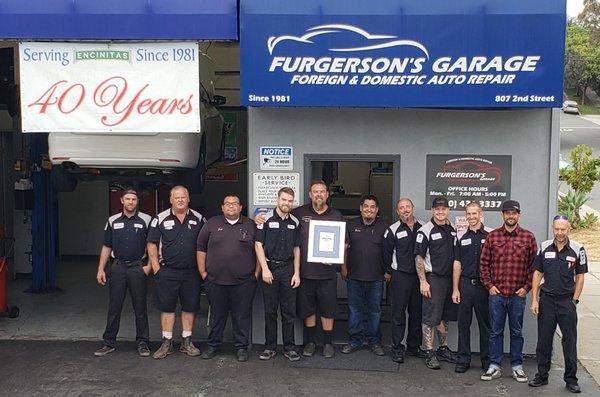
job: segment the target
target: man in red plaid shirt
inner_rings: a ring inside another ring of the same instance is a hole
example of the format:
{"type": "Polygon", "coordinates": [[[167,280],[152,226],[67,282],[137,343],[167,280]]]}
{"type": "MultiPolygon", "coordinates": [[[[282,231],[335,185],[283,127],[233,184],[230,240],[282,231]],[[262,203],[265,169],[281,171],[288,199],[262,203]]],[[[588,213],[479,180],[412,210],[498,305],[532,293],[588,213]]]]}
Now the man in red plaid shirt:
{"type": "Polygon", "coordinates": [[[507,316],[509,321],[512,376],[519,382],[527,382],[527,377],[523,370],[523,341],[522,328],[526,297],[532,286],[532,264],[537,252],[537,245],[534,235],[529,231],[522,228],[518,224],[521,210],[518,201],[509,200],[502,203],[502,216],[504,223],[501,227],[489,233],[482,247],[480,259],[480,277],[483,284],[488,290],[490,295],[489,300],[491,329],[490,336],[490,365],[487,371],[481,376],[481,380],[491,380],[501,377],[501,363],[503,352],[503,346],[505,322],[507,316]]]}

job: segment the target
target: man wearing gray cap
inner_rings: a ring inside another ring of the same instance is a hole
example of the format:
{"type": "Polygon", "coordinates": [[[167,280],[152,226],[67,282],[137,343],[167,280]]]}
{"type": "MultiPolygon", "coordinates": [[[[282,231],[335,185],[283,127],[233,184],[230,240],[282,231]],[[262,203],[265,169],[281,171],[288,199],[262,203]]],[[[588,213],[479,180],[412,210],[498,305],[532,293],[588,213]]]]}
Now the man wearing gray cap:
{"type": "Polygon", "coordinates": [[[420,283],[420,290],[423,297],[422,310],[422,330],[423,348],[426,352],[427,356],[425,360],[426,366],[431,369],[440,369],[439,360],[455,363],[454,355],[447,346],[448,327],[447,322],[454,308],[451,300],[452,288],[452,274],[455,260],[456,246],[456,231],[448,220],[449,208],[448,200],[442,196],[434,197],[431,208],[432,218],[418,230],[415,245],[415,264],[420,283]],[[435,353],[433,349],[434,341],[434,335],[437,330],[439,346],[435,353]]]}
{"type": "Polygon", "coordinates": [[[490,340],[490,365],[486,372],[481,376],[482,380],[488,381],[501,377],[501,363],[503,352],[504,331],[506,319],[508,316],[510,332],[510,346],[512,377],[519,382],[527,382],[527,377],[523,370],[523,356],[522,352],[524,340],[522,334],[523,318],[527,294],[532,288],[532,265],[537,253],[537,244],[533,233],[519,226],[521,208],[519,202],[512,200],[507,200],[502,205],[502,211],[503,225],[489,233],[482,247],[480,258],[480,274],[481,282],[489,292],[490,321],[491,325],[490,340]]]}

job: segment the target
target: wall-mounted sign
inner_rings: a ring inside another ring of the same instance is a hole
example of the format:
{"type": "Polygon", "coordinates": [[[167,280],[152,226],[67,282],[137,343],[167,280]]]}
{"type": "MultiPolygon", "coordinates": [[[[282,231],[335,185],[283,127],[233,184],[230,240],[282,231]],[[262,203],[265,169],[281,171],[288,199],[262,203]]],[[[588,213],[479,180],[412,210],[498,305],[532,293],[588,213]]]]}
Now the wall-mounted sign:
{"type": "Polygon", "coordinates": [[[480,0],[464,2],[396,0],[349,0],[336,2],[321,0],[280,0],[275,8],[272,2],[261,0],[246,0],[241,3],[240,39],[241,43],[241,101],[245,106],[402,107],[431,107],[435,108],[560,107],[562,100],[565,32],[565,0],[552,0],[536,3],[534,11],[529,2],[480,0]]]}
{"type": "Polygon", "coordinates": [[[299,194],[300,178],[299,173],[262,173],[253,173],[253,205],[258,206],[275,206],[277,202],[277,192],[283,187],[290,187],[295,191],[294,206],[298,206],[299,204],[298,198],[299,194]]]}
{"type": "Polygon", "coordinates": [[[193,132],[200,132],[198,43],[133,43],[129,44],[73,43],[51,43],[23,43],[19,44],[22,128],[23,132],[193,132]]]}
{"type": "Polygon", "coordinates": [[[293,170],[293,147],[274,147],[270,146],[268,147],[260,147],[260,170],[293,170]]]}
{"type": "Polygon", "coordinates": [[[426,209],[430,209],[432,200],[436,196],[442,195],[448,198],[451,210],[463,210],[468,203],[472,201],[479,202],[484,211],[500,211],[502,202],[510,198],[511,186],[511,169],[512,157],[504,155],[427,155],[426,174],[426,209]]]}

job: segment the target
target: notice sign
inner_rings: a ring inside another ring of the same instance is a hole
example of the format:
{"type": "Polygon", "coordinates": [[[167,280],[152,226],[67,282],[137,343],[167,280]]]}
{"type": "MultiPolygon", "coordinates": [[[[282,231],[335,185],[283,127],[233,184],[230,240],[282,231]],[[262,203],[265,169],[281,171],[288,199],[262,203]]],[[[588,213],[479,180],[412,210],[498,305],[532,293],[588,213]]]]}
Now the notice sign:
{"type": "Polygon", "coordinates": [[[293,170],[293,147],[260,147],[260,170],[293,170]]]}
{"type": "Polygon", "coordinates": [[[19,43],[22,128],[23,132],[183,132],[200,133],[198,43],[129,43],[125,44],[75,43],[19,43]]]}
{"type": "Polygon", "coordinates": [[[493,211],[500,211],[502,202],[510,198],[511,180],[511,167],[512,157],[503,155],[427,155],[426,178],[426,208],[430,210],[432,201],[435,196],[442,195],[448,198],[451,210],[463,210],[470,201],[478,201],[484,210],[493,211]]]}
{"type": "Polygon", "coordinates": [[[298,197],[299,195],[299,186],[300,177],[299,173],[253,173],[253,204],[256,206],[275,206],[277,201],[277,192],[283,187],[290,187],[295,191],[294,206],[299,205],[298,197]]]}

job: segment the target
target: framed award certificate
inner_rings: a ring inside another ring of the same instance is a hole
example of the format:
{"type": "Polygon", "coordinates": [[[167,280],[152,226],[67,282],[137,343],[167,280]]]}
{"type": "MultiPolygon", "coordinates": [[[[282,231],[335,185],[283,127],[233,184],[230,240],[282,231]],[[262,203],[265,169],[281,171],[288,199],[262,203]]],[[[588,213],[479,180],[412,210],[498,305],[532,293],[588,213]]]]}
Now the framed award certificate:
{"type": "Polygon", "coordinates": [[[327,264],[343,264],[344,258],[346,227],[346,223],[338,221],[327,221],[311,220],[309,224],[309,235],[307,259],[308,262],[317,262],[327,264]]]}

